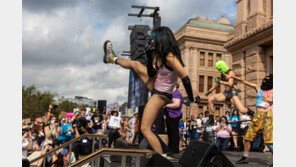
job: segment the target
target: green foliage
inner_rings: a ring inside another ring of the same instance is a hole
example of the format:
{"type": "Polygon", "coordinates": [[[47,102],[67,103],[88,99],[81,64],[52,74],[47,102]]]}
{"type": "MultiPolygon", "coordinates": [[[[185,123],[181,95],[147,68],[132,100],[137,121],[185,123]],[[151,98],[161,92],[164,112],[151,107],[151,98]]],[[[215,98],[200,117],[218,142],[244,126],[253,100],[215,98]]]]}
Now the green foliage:
{"type": "MultiPolygon", "coordinates": [[[[48,111],[50,103],[51,105],[54,101],[54,97],[58,95],[56,93],[52,93],[48,91],[42,92],[37,89],[35,85],[34,85],[27,87],[23,86],[22,89],[22,117],[25,118],[31,118],[31,120],[33,120],[38,117],[43,117],[48,111]]],[[[67,101],[64,101],[59,104],[57,108],[53,109],[51,113],[58,117],[59,115],[62,111],[69,112],[73,112],[73,109],[79,106],[80,107],[88,107],[88,105],[79,105],[75,103],[67,101]]]]}
{"type": "Polygon", "coordinates": [[[56,109],[59,115],[62,111],[69,112],[73,112],[73,109],[79,106],[78,105],[78,104],[72,102],[66,101],[64,101],[59,104],[57,109],[56,109]]]}
{"type": "Polygon", "coordinates": [[[22,117],[25,118],[31,118],[32,120],[38,117],[41,117],[45,115],[45,114],[48,110],[49,104],[53,103],[54,101],[54,96],[57,94],[46,91],[45,92],[41,92],[34,86],[36,85],[34,85],[27,87],[23,86],[22,89],[22,117]]]}

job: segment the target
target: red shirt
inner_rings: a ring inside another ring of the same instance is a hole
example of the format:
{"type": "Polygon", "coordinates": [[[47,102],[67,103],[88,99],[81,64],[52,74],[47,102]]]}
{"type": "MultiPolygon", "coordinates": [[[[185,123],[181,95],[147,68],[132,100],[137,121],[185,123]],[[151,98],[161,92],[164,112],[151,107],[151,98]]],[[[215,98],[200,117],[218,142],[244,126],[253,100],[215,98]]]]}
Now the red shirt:
{"type": "Polygon", "coordinates": [[[139,132],[139,119],[137,117],[135,123],[136,129],[135,127],[135,132],[139,132]]]}

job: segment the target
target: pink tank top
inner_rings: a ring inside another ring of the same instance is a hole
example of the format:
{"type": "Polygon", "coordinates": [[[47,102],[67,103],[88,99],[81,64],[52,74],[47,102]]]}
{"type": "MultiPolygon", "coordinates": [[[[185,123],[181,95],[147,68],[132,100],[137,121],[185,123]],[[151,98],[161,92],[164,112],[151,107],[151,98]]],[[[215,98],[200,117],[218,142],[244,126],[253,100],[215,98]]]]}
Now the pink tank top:
{"type": "Polygon", "coordinates": [[[177,81],[178,77],[177,73],[175,71],[171,71],[166,68],[164,64],[158,71],[156,80],[154,84],[154,89],[158,91],[167,93],[172,94],[173,92],[174,87],[177,81]]]}

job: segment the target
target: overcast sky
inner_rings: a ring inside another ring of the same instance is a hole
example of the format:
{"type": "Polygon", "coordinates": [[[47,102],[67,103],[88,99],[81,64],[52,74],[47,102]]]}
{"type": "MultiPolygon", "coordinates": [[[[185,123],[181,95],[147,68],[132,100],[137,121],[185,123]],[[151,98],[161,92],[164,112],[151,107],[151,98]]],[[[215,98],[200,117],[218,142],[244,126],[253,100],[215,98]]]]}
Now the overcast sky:
{"type": "MultiPolygon", "coordinates": [[[[140,19],[136,17],[129,17],[127,13],[137,13],[139,9],[132,9],[130,5],[141,5],[156,6],[160,7],[160,14],[163,26],[167,26],[175,31],[185,24],[187,20],[194,17],[197,10],[201,18],[206,18],[220,20],[223,11],[232,24],[236,22],[236,7],[235,0],[126,0],[25,0],[21,2],[23,6],[22,27],[22,80],[24,86],[36,85],[39,90],[44,91],[52,91],[63,97],[85,96],[96,100],[105,99],[109,102],[117,102],[121,103],[127,101],[128,89],[129,70],[124,69],[116,65],[105,64],[102,62],[103,58],[103,42],[108,39],[111,40],[116,52],[129,51],[129,34],[128,25],[141,24],[148,24],[152,27],[152,19],[148,18],[140,19]]],[[[149,13],[152,11],[145,11],[149,13]]]]}

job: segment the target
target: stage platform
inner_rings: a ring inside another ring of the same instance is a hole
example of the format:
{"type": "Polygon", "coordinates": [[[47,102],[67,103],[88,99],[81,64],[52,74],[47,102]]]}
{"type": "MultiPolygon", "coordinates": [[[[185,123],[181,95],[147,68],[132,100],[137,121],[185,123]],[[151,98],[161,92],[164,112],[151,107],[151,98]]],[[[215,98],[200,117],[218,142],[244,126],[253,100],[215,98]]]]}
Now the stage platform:
{"type": "MultiPolygon", "coordinates": [[[[243,154],[243,152],[226,151],[224,153],[227,157],[234,165],[236,167],[268,167],[273,161],[272,155],[270,152],[266,153],[260,152],[251,152],[249,155],[249,163],[247,164],[235,164],[235,163],[243,154]]],[[[178,163],[179,159],[183,153],[185,151],[181,151],[179,154],[173,155],[176,157],[171,160],[170,160],[174,165],[176,167],[180,167],[182,166],[178,163]]]]}

